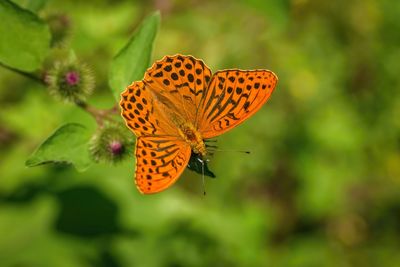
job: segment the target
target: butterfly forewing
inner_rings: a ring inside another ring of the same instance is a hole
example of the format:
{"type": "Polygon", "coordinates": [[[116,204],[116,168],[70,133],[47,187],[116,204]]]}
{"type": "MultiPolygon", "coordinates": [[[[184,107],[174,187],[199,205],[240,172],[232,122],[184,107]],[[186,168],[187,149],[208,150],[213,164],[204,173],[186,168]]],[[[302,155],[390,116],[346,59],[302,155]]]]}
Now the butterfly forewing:
{"type": "Polygon", "coordinates": [[[126,89],[121,95],[120,105],[122,109],[122,115],[124,118],[127,126],[134,132],[136,136],[149,135],[164,135],[178,136],[177,128],[171,124],[169,120],[161,113],[164,113],[157,108],[160,106],[155,103],[150,91],[141,80],[130,85],[126,89]]]}
{"type": "Polygon", "coordinates": [[[155,62],[151,68],[146,72],[144,80],[147,86],[149,86],[155,95],[161,95],[166,98],[174,105],[171,109],[176,112],[179,112],[182,117],[187,121],[193,123],[196,119],[197,112],[205,89],[212,75],[210,70],[202,61],[190,56],[175,55],[177,56],[165,56],[162,60],[155,62]]]}
{"type": "Polygon", "coordinates": [[[211,138],[219,135],[231,129],[241,123],[258,110],[268,99],[272,93],[277,83],[277,77],[273,72],[266,70],[243,71],[241,70],[227,70],[217,72],[213,75],[200,106],[199,129],[204,138],[211,138]]]}
{"type": "Polygon", "coordinates": [[[191,153],[191,149],[189,145],[183,141],[178,140],[174,140],[169,137],[160,137],[142,136],[137,138],[135,156],[136,154],[136,161],[135,182],[140,192],[146,194],[159,192],[171,186],[179,177],[186,167],[189,161],[191,153]]]}

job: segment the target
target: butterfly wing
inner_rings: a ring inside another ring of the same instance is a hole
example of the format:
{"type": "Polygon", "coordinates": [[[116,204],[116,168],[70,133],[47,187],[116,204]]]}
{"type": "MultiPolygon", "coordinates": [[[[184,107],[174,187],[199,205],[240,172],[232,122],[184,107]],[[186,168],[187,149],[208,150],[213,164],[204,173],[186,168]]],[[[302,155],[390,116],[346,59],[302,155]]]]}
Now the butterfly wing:
{"type": "Polygon", "coordinates": [[[177,128],[170,122],[162,108],[165,106],[156,102],[150,90],[143,81],[137,81],[128,86],[125,91],[121,95],[120,105],[122,109],[122,115],[125,120],[127,127],[131,129],[135,134],[137,136],[151,135],[172,136],[179,136],[177,128]]]}
{"type": "Polygon", "coordinates": [[[186,121],[194,123],[197,121],[198,108],[204,93],[204,89],[207,88],[209,82],[212,74],[209,68],[205,65],[203,61],[196,59],[191,56],[176,55],[174,56],[166,56],[162,59],[155,62],[151,68],[145,73],[144,81],[154,94],[156,98],[165,99],[165,102],[170,102],[174,106],[169,108],[181,116],[186,121]]]}
{"type": "Polygon", "coordinates": [[[178,140],[173,140],[169,137],[147,136],[141,136],[137,138],[135,154],[136,156],[136,161],[135,182],[138,189],[141,193],[146,194],[156,193],[166,189],[175,183],[186,167],[189,161],[191,153],[191,148],[186,142],[178,140]]]}
{"type": "Polygon", "coordinates": [[[277,77],[273,72],[266,70],[255,70],[251,71],[235,70],[225,70],[216,72],[212,77],[209,85],[207,89],[200,105],[199,129],[204,138],[211,138],[219,135],[233,128],[241,123],[260,109],[265,102],[269,99],[278,81],[277,77]]]}
{"type": "Polygon", "coordinates": [[[126,124],[137,136],[135,153],[136,159],[135,182],[139,191],[144,194],[147,194],[159,192],[171,186],[179,177],[187,165],[190,158],[191,150],[190,146],[179,136],[178,129],[173,123],[167,115],[171,113],[168,101],[159,101],[143,81],[138,81],[130,85],[121,95],[120,105],[122,109],[122,115],[125,120],[126,124]]]}

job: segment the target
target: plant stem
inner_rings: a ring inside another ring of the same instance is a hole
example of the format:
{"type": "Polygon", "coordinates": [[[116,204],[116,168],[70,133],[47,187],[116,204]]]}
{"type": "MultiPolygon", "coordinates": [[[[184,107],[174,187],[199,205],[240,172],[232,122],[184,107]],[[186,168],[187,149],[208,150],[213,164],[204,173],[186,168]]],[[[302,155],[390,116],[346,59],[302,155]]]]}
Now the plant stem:
{"type": "Polygon", "coordinates": [[[41,84],[46,85],[45,81],[43,79],[32,73],[27,72],[19,70],[15,68],[5,65],[2,63],[0,63],[0,66],[4,67],[4,68],[19,74],[36,82],[41,84]]]}
{"type": "MultiPolygon", "coordinates": [[[[86,102],[82,101],[76,101],[75,104],[93,116],[96,121],[96,122],[100,127],[103,126],[105,120],[112,120],[112,115],[118,114],[119,110],[118,111],[118,106],[116,105],[109,109],[98,109],[94,107],[87,104],[86,102]]],[[[0,62],[0,66],[1,66],[9,70],[19,74],[32,80],[43,85],[47,85],[46,84],[45,80],[39,77],[32,73],[22,71],[8,66],[1,63],[0,62]]]]}
{"type": "Polygon", "coordinates": [[[113,114],[117,114],[118,110],[118,109],[117,105],[109,109],[98,109],[94,107],[89,105],[85,102],[81,101],[77,102],[75,102],[76,105],[84,110],[93,116],[97,123],[100,127],[103,126],[105,120],[112,120],[112,116],[113,114]]]}

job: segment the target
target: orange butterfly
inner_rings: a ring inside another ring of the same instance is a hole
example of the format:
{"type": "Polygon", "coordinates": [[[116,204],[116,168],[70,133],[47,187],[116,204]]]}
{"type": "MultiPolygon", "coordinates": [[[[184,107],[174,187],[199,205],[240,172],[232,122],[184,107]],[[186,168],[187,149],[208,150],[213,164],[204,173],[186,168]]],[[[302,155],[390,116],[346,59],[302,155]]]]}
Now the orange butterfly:
{"type": "Polygon", "coordinates": [[[166,56],[147,70],[142,81],[137,81],[128,86],[121,96],[122,115],[128,127],[134,132],[137,137],[135,153],[136,157],[135,184],[140,192],[146,194],[159,192],[171,186],[180,176],[188,164],[192,151],[203,158],[208,154],[204,141],[206,139],[218,136],[235,127],[252,115],[268,100],[276,85],[278,80],[277,76],[272,72],[267,70],[239,70],[235,69],[219,71],[213,74],[203,62],[191,56],[176,55],[166,56]]]}

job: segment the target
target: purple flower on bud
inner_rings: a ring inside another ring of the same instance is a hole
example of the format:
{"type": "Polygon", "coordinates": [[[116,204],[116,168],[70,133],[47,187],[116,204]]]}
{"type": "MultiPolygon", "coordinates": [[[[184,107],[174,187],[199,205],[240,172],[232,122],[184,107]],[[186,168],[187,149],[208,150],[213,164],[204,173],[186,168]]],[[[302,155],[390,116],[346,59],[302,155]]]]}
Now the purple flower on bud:
{"type": "Polygon", "coordinates": [[[78,84],[80,79],[79,74],[78,72],[74,71],[70,71],[65,74],[65,80],[68,85],[73,86],[77,85],[78,84]]]}
{"type": "Polygon", "coordinates": [[[116,140],[112,141],[109,145],[109,149],[110,148],[112,154],[117,156],[123,152],[123,146],[121,142],[116,140]]]}

